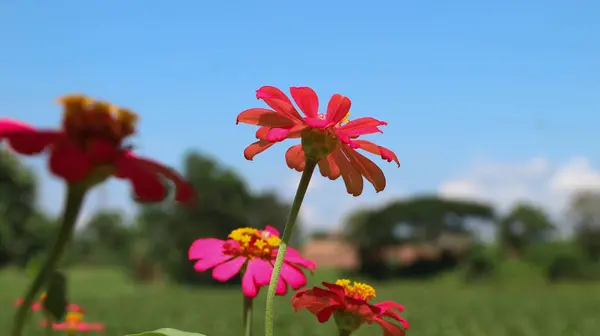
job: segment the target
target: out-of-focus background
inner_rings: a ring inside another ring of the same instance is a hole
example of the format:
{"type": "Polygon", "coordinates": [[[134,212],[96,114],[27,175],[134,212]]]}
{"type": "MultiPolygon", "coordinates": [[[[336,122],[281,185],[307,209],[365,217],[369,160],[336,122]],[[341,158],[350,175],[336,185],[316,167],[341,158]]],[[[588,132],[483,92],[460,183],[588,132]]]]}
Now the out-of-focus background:
{"type": "MultiPolygon", "coordinates": [[[[597,145],[600,81],[599,4],[592,1],[413,2],[393,1],[212,2],[81,2],[63,0],[51,2],[6,2],[0,4],[0,115],[51,128],[60,122],[60,111],[51,101],[62,93],[81,92],[131,108],[141,115],[138,135],[132,141],[139,153],[177,167],[199,191],[198,208],[187,210],[168,202],[147,207],[131,202],[129,185],[116,180],[99,187],[88,197],[73,241],[62,265],[69,275],[70,299],[86,308],[88,320],[106,324],[106,335],[122,335],[166,326],[213,335],[240,335],[242,310],[239,283],[215,284],[209,274],[196,274],[186,256],[189,245],[200,236],[225,238],[232,228],[270,224],[282,229],[300,174],[287,168],[283,154],[291,142],[277,145],[248,162],[242,157],[243,148],[254,141],[255,127],[234,124],[236,115],[244,109],[264,106],[253,94],[262,85],[313,87],[320,94],[322,110],[331,94],[339,92],[353,99],[352,117],[372,116],[389,122],[383,133],[368,139],[395,150],[402,163],[401,169],[373,158],[386,172],[388,188],[377,195],[368,184],[360,198],[347,195],[342,182],[314,176],[294,236],[294,246],[320,267],[308,285],[344,278],[363,280],[377,287],[377,300],[393,300],[406,305],[405,317],[412,323],[409,335],[434,336],[597,336],[600,329],[600,158],[597,145]]],[[[18,158],[3,150],[0,155],[0,330],[7,330],[13,316],[13,302],[24,293],[31,269],[47,251],[55,233],[65,188],[46,171],[45,158],[18,158]]],[[[333,322],[321,326],[308,312],[293,313],[287,297],[277,300],[277,335],[334,335],[333,322]]],[[[256,330],[259,335],[263,326],[264,290],[256,303],[256,330]]],[[[366,326],[357,335],[380,335],[378,326],[366,326]]],[[[41,335],[35,319],[27,335],[41,335]]]]}

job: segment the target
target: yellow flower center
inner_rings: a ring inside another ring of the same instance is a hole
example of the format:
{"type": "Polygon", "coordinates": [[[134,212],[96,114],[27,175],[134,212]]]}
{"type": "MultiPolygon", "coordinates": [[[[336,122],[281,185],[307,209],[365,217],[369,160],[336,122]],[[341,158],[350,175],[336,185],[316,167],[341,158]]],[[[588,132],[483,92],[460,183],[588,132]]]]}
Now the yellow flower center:
{"type": "Polygon", "coordinates": [[[68,136],[85,145],[88,139],[99,139],[106,140],[117,145],[121,143],[123,139],[135,133],[135,128],[138,118],[136,114],[127,109],[117,107],[107,102],[95,100],[89,97],[82,95],[68,95],[63,97],[59,98],[59,102],[63,107],[63,127],[68,136]]]}
{"type": "Polygon", "coordinates": [[[47,295],[46,292],[43,292],[40,296],[40,301],[42,302],[46,299],[47,295]]]}
{"type": "Polygon", "coordinates": [[[74,325],[82,322],[84,317],[83,313],[79,312],[71,311],[66,314],[65,321],[69,324],[70,324],[74,325]]]}
{"type": "Polygon", "coordinates": [[[270,258],[273,249],[279,247],[281,239],[267,231],[260,230],[252,228],[240,228],[235,230],[234,230],[229,234],[228,238],[236,241],[239,245],[239,247],[233,247],[228,244],[224,247],[229,253],[248,257],[270,258]]]}
{"type": "Polygon", "coordinates": [[[345,294],[350,297],[361,300],[368,301],[375,297],[376,297],[376,293],[375,289],[371,286],[363,283],[357,282],[352,282],[346,279],[337,280],[335,284],[344,288],[345,294]]]}

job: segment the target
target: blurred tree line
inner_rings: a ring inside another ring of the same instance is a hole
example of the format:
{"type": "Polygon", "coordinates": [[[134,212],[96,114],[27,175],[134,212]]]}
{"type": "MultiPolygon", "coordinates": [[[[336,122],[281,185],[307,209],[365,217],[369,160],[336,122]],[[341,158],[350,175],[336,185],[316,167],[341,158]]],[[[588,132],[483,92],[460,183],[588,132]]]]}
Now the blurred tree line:
{"type": "MultiPolygon", "coordinates": [[[[537,267],[551,281],[600,279],[600,193],[580,193],[572,199],[564,225],[571,225],[575,234],[569,239],[559,238],[556,222],[537,206],[525,203],[517,204],[507,214],[499,214],[491,205],[480,202],[446,199],[435,196],[421,196],[396,201],[381,207],[357,210],[350,214],[344,224],[344,237],[358,248],[359,273],[376,278],[433,276],[449,270],[459,269],[468,281],[492,277],[502,261],[518,259],[537,267]],[[495,244],[482,244],[475,233],[482,228],[493,230],[496,235],[495,244]],[[394,249],[408,246],[414,249],[406,262],[406,250],[399,252],[394,249]]],[[[116,210],[100,210],[77,232],[64,263],[97,266],[119,266],[138,281],[151,281],[163,276],[181,283],[212,283],[210,275],[196,273],[187,257],[188,248],[194,240],[203,237],[217,237],[225,239],[230,231],[241,226],[263,227],[269,223],[282,231],[290,206],[273,192],[258,193],[251,190],[240,176],[208,156],[193,152],[184,157],[182,172],[198,191],[199,202],[195,208],[186,208],[169,201],[153,205],[140,205],[137,215],[130,220],[116,210]]],[[[12,266],[23,267],[49,248],[57,228],[57,221],[36,206],[37,182],[35,174],[14,156],[3,150],[0,155],[0,267],[12,266]]],[[[296,232],[294,245],[299,244],[300,232],[296,232]]],[[[327,239],[327,233],[319,233],[321,239],[327,239]]]]}
{"type": "MultiPolygon", "coordinates": [[[[187,208],[168,201],[153,205],[141,205],[135,218],[129,221],[119,212],[112,210],[98,211],[83,227],[78,229],[65,259],[65,264],[104,265],[119,266],[128,271],[137,281],[151,281],[164,274],[174,281],[185,283],[201,283],[211,282],[210,274],[200,274],[193,271],[193,262],[188,260],[188,248],[195,239],[206,237],[217,237],[225,239],[232,229],[247,226],[261,228],[268,224],[282,230],[290,208],[289,204],[281,200],[275,192],[252,192],[241,177],[231,170],[221,166],[212,158],[196,153],[188,153],[184,159],[182,173],[198,191],[199,202],[192,208],[187,208]]],[[[0,157],[0,266],[12,265],[22,267],[49,248],[57,227],[57,219],[48,217],[36,205],[37,180],[33,172],[10,153],[2,150],[0,157]]]]}

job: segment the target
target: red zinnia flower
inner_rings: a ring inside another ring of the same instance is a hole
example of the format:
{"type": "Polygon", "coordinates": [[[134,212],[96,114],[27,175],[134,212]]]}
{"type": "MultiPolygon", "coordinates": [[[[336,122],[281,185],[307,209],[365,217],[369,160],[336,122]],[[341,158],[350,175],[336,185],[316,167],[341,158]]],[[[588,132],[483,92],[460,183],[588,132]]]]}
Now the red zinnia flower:
{"type": "Polygon", "coordinates": [[[351,103],[350,99],[339,94],[333,95],[329,101],[326,115],[318,113],[319,102],[317,94],[310,87],[290,87],[290,94],[306,117],[302,117],[295,108],[289,98],[280,89],[270,86],[263,86],[257,92],[257,98],[262,99],[273,109],[255,108],[244,111],[238,115],[237,121],[260,126],[255,135],[259,140],[247,147],[244,152],[246,159],[252,160],[254,156],[262,152],[276,143],[291,138],[302,138],[302,144],[291,147],[286,154],[286,160],[289,167],[298,171],[304,171],[306,156],[318,161],[319,169],[322,175],[334,180],[342,176],[348,192],[358,197],[363,191],[363,176],[371,183],[377,192],[384,190],[386,183],[385,177],[379,166],[355,150],[359,148],[379,156],[389,162],[394,161],[400,166],[398,159],[392,151],[365,140],[355,140],[362,135],[382,132],[379,127],[388,123],[369,117],[361,118],[347,122],[351,103]]]}
{"type": "Polygon", "coordinates": [[[137,115],[126,109],[114,107],[108,103],[94,100],[82,95],[70,95],[60,99],[64,112],[61,128],[55,130],[35,128],[28,124],[12,119],[0,118],[0,141],[6,139],[10,148],[16,152],[25,155],[36,155],[46,150],[50,151],[49,166],[50,171],[70,183],[84,182],[93,185],[113,176],[131,181],[136,197],[141,201],[161,201],[167,196],[167,189],[162,180],[165,177],[175,184],[175,197],[178,202],[189,202],[193,197],[193,189],[181,176],[171,169],[150,159],[135,156],[129,147],[123,144],[123,140],[134,133],[137,115]]]}
{"type": "MultiPolygon", "coordinates": [[[[52,323],[52,329],[66,332],[68,336],[72,336],[76,335],[81,332],[100,331],[104,331],[104,326],[99,323],[93,323],[83,322],[84,312],[80,310],[78,311],[68,311],[64,322],[58,323],[52,323]]],[[[42,325],[44,328],[47,324],[47,321],[42,321],[42,325]]]]}
{"type": "Polygon", "coordinates": [[[371,286],[355,282],[351,285],[349,280],[339,280],[334,284],[322,282],[327,289],[316,287],[299,291],[291,299],[295,311],[305,308],[315,315],[320,323],[324,323],[334,316],[338,329],[351,333],[355,331],[364,323],[370,324],[374,322],[379,324],[383,329],[383,336],[405,336],[405,330],[409,328],[409,323],[398,314],[404,310],[403,306],[390,300],[374,304],[367,303],[375,296],[375,290],[371,286]],[[402,327],[388,320],[383,318],[388,318],[399,322],[402,327]]]}
{"type": "MultiPolygon", "coordinates": [[[[212,274],[214,279],[224,282],[229,280],[239,272],[243,272],[242,283],[242,289],[245,296],[252,298],[256,297],[261,287],[269,285],[270,280],[273,269],[272,263],[276,258],[280,241],[278,230],[270,226],[266,226],[265,231],[252,228],[242,228],[232,231],[226,241],[213,238],[204,238],[196,240],[189,249],[189,260],[198,260],[194,267],[196,271],[203,272],[214,267],[212,274]]],[[[297,251],[288,247],[286,253],[280,277],[276,289],[276,295],[285,295],[287,291],[287,283],[294,289],[298,289],[306,285],[307,280],[301,268],[305,268],[311,271],[316,268],[314,262],[301,257],[297,251]]]]}

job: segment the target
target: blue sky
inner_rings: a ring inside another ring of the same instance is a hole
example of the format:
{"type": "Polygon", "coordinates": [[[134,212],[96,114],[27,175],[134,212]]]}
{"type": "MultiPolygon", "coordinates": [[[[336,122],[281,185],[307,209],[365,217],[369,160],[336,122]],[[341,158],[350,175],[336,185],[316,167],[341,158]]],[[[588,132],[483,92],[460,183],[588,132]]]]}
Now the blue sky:
{"type": "MultiPolygon", "coordinates": [[[[373,116],[389,122],[383,133],[369,139],[395,150],[402,163],[401,169],[381,161],[388,178],[388,189],[377,195],[370,188],[358,200],[344,193],[342,181],[330,182],[320,177],[307,197],[305,217],[311,227],[334,226],[350,208],[360,205],[380,204],[394,197],[423,192],[438,192],[450,181],[474,181],[473,174],[507,168],[509,178],[541,159],[547,166],[545,184],[560,170],[577,159],[591,184],[600,178],[594,167],[600,165],[595,139],[600,121],[600,41],[600,3],[593,1],[349,1],[120,1],[110,0],[85,2],[60,0],[47,4],[38,1],[4,2],[0,4],[0,106],[2,114],[45,126],[57,125],[61,114],[52,99],[67,92],[81,92],[135,109],[141,116],[137,141],[142,153],[178,167],[183,152],[193,148],[209,154],[241,173],[255,189],[272,188],[291,198],[297,173],[288,169],[282,157],[287,145],[280,145],[247,163],[241,152],[253,139],[255,127],[235,124],[236,114],[247,108],[264,106],[253,94],[261,85],[290,86],[311,86],[320,94],[323,107],[332,93],[341,93],[353,99],[352,117],[373,116]]],[[[102,205],[133,211],[126,184],[111,183],[101,197],[97,193],[88,203],[88,209],[102,205]]],[[[61,185],[44,174],[40,203],[53,212],[60,206],[61,185]]],[[[498,199],[496,192],[479,195],[502,203],[514,200],[498,199]]],[[[517,196],[542,200],[544,191],[517,196]]],[[[42,159],[30,161],[42,172],[42,159]]],[[[480,185],[478,190],[492,190],[480,185]]]]}

